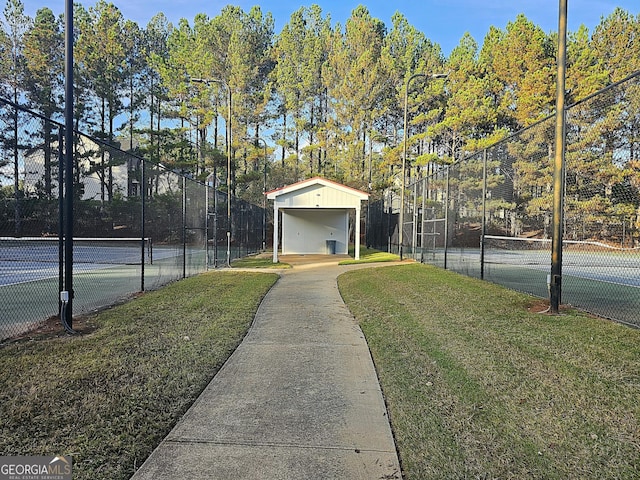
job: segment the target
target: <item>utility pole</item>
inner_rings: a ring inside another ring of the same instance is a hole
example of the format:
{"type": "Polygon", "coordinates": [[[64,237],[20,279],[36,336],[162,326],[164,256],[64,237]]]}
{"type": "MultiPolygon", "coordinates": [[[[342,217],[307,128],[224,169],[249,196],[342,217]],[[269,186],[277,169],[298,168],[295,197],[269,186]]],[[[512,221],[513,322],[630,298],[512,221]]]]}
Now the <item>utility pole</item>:
{"type": "Polygon", "coordinates": [[[553,211],[551,272],[549,282],[550,304],[550,311],[554,314],[558,314],[561,301],[562,266],[562,249],[564,210],[565,147],[565,96],[566,62],[567,10],[567,0],[559,0],[559,17],[558,40],[557,69],[556,114],[555,137],[555,150],[553,184],[553,211]]]}
{"type": "MultiPolygon", "coordinates": [[[[64,282],[64,291],[60,292],[62,305],[61,320],[64,326],[68,331],[72,331],[72,321],[73,311],[72,307],[74,294],[73,287],[73,240],[74,234],[73,227],[74,223],[73,208],[74,190],[73,177],[73,149],[74,83],[73,66],[74,62],[73,53],[74,28],[73,23],[73,0],[65,0],[65,104],[64,115],[65,119],[64,140],[65,153],[64,158],[64,203],[65,207],[64,224],[59,226],[64,232],[65,277],[64,282]]],[[[62,185],[59,185],[59,194],[62,194],[62,185]]]]}

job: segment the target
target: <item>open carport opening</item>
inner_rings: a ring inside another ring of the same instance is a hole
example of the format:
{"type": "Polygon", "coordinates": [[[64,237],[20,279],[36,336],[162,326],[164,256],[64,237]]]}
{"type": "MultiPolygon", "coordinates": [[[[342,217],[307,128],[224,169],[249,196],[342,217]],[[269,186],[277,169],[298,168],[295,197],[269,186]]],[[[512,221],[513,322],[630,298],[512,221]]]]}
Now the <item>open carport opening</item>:
{"type": "Polygon", "coordinates": [[[282,251],[288,254],[348,254],[348,211],[332,210],[282,209],[282,227],[283,231],[282,244],[282,251]]]}

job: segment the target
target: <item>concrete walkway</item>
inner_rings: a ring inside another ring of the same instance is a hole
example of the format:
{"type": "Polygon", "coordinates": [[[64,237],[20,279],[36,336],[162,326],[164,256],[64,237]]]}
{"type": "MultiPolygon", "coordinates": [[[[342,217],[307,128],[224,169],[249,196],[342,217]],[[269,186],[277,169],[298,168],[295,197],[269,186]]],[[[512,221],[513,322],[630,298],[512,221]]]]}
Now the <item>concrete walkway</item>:
{"type": "Polygon", "coordinates": [[[244,340],[178,424],[131,479],[136,480],[198,480],[342,479],[401,479],[400,468],[385,406],[369,351],[362,332],[342,300],[337,288],[336,277],[349,268],[337,266],[340,256],[287,256],[279,260],[295,265],[292,269],[281,271],[281,277],[261,303],[253,325],[244,340]]]}

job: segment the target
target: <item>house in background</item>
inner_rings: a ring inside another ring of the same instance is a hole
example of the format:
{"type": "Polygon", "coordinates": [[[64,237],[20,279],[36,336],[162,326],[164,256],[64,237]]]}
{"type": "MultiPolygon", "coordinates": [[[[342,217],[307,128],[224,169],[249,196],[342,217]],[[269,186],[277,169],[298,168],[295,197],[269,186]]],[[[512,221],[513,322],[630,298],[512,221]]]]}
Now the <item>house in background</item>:
{"type": "Polygon", "coordinates": [[[350,212],[355,211],[355,258],[359,260],[360,246],[360,224],[361,202],[368,199],[368,193],[319,177],[315,177],[267,192],[267,199],[274,201],[274,219],[273,262],[277,264],[279,246],[282,255],[295,254],[347,254],[349,243],[349,222],[350,212]],[[282,228],[282,246],[279,245],[280,228],[282,228]]]}

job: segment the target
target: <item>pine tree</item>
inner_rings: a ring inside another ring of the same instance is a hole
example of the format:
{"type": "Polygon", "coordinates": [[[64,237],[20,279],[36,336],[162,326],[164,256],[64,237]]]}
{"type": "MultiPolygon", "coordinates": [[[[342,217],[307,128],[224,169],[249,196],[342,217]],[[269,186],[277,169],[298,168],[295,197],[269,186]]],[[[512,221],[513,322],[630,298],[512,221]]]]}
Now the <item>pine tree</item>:
{"type": "MultiPolygon", "coordinates": [[[[4,10],[5,30],[3,37],[5,41],[5,57],[8,61],[3,70],[3,80],[4,88],[9,94],[14,104],[18,104],[25,80],[24,37],[31,24],[31,19],[24,14],[24,4],[19,0],[8,0],[4,10]]],[[[20,181],[20,168],[21,152],[25,146],[19,132],[20,114],[18,109],[12,108],[3,120],[7,127],[6,132],[2,139],[6,149],[10,152],[13,166],[14,221],[14,232],[16,236],[22,235],[22,208],[24,193],[23,186],[20,181]]]]}
{"type": "MultiPolygon", "coordinates": [[[[277,38],[273,49],[275,64],[272,77],[275,87],[280,97],[281,110],[285,123],[289,115],[294,126],[293,155],[294,163],[294,179],[299,178],[300,160],[302,155],[301,146],[301,137],[305,132],[308,137],[310,149],[309,171],[313,173],[314,132],[322,111],[322,95],[324,90],[322,84],[322,68],[326,58],[326,45],[325,38],[330,30],[329,19],[323,18],[321,8],[315,5],[310,8],[303,7],[293,13],[288,24],[283,29],[277,38]]],[[[281,141],[283,149],[282,161],[284,162],[284,147],[287,143],[286,128],[283,128],[283,137],[281,141]]]]}
{"type": "Polygon", "coordinates": [[[588,29],[582,24],[577,31],[569,34],[567,49],[567,79],[566,87],[568,92],[566,102],[569,105],[575,102],[583,99],[605,87],[608,82],[609,76],[605,67],[604,61],[592,47],[588,29]]]}
{"type": "Polygon", "coordinates": [[[463,37],[457,47],[453,49],[448,59],[446,68],[449,73],[446,84],[449,95],[446,107],[446,116],[435,127],[431,129],[432,133],[447,139],[447,155],[452,158],[458,158],[461,153],[468,150],[464,144],[471,140],[477,139],[483,135],[479,132],[484,130],[485,121],[492,123],[492,119],[484,107],[487,97],[483,89],[483,81],[479,74],[477,57],[478,53],[478,46],[474,39],[467,33],[463,37]]]}
{"type": "Polygon", "coordinates": [[[331,152],[335,158],[338,180],[362,187],[365,183],[366,139],[370,134],[374,109],[377,107],[386,82],[381,61],[382,52],[386,30],[383,22],[372,17],[365,7],[359,6],[352,13],[346,24],[343,33],[341,28],[336,28],[333,34],[332,44],[323,76],[332,105],[333,115],[338,127],[335,132],[336,138],[334,148],[331,152]]]}
{"type": "MultiPolygon", "coordinates": [[[[76,49],[79,62],[83,64],[92,90],[96,97],[98,114],[100,119],[99,130],[96,135],[110,144],[115,144],[115,119],[123,110],[122,92],[125,87],[124,66],[126,62],[124,20],[120,11],[113,4],[100,0],[89,11],[89,23],[84,25],[79,36],[76,49]]],[[[113,168],[121,161],[101,148],[101,159],[94,172],[99,176],[101,184],[100,198],[102,202],[113,200],[114,190],[113,168]]]]}
{"type": "Polygon", "coordinates": [[[149,133],[146,141],[142,138],[141,152],[146,153],[149,158],[156,161],[160,160],[159,137],[160,126],[162,122],[162,102],[167,96],[166,89],[163,85],[161,76],[159,71],[166,62],[168,55],[167,40],[173,27],[167,20],[163,13],[154,16],[147,25],[144,34],[144,54],[145,58],[142,82],[145,86],[144,91],[146,99],[145,103],[148,111],[149,123],[148,129],[142,128],[141,131],[149,133]]]}
{"type": "Polygon", "coordinates": [[[630,74],[640,69],[640,14],[635,17],[621,8],[616,8],[609,16],[603,19],[593,32],[591,46],[597,58],[602,59],[605,68],[609,73],[611,83],[621,80],[630,74]]]}
{"type": "Polygon", "coordinates": [[[123,95],[128,97],[126,109],[128,118],[121,128],[126,130],[129,141],[127,147],[130,151],[134,149],[134,140],[135,126],[140,118],[140,111],[142,107],[146,96],[143,82],[146,63],[144,37],[144,33],[135,22],[128,20],[124,22],[123,30],[124,36],[123,40],[125,55],[125,60],[123,73],[124,81],[123,95]]]}
{"type": "Polygon", "coordinates": [[[521,14],[513,22],[509,22],[503,36],[493,45],[492,68],[498,78],[503,85],[504,91],[499,108],[506,119],[511,117],[519,129],[524,127],[550,114],[554,108],[555,91],[554,80],[554,69],[555,59],[552,41],[542,30],[521,14]]]}
{"type": "Polygon", "coordinates": [[[195,60],[194,43],[194,29],[186,19],[181,19],[178,25],[169,32],[166,41],[166,53],[162,52],[153,56],[153,63],[159,74],[166,99],[158,118],[162,117],[172,123],[171,128],[159,128],[154,132],[157,136],[157,157],[163,164],[172,169],[195,173],[197,168],[197,159],[193,154],[193,146],[188,136],[194,115],[192,109],[196,88],[189,82],[195,60]],[[175,126],[177,120],[178,126],[175,126]]]}
{"type": "MultiPolygon", "coordinates": [[[[50,119],[59,116],[62,110],[63,64],[63,34],[61,25],[49,8],[42,8],[36,14],[33,27],[26,33],[24,43],[24,54],[26,65],[27,80],[26,85],[30,106],[45,117],[50,119]]],[[[44,195],[49,200],[52,195],[52,143],[55,138],[50,121],[43,121],[42,137],[41,141],[44,157],[44,195]]]]}

